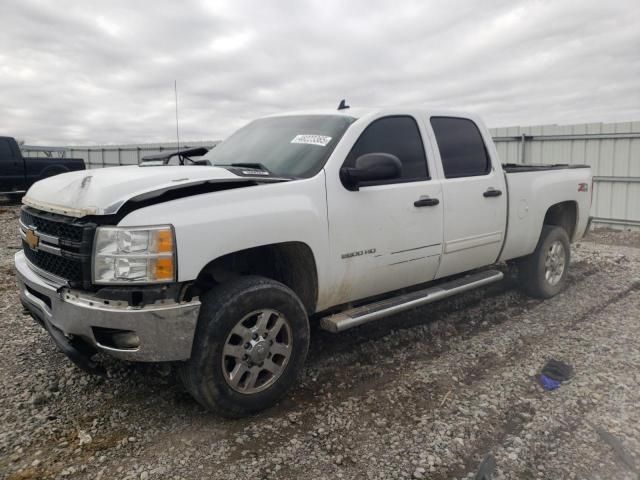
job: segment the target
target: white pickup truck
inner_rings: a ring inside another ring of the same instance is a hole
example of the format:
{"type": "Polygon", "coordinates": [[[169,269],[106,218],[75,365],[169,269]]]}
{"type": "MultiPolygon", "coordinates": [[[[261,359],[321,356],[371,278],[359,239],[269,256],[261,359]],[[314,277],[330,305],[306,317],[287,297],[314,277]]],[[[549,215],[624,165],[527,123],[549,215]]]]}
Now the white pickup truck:
{"type": "Polygon", "coordinates": [[[571,244],[588,229],[591,196],[591,172],[586,165],[501,165],[489,132],[477,116],[401,108],[370,111],[347,110],[282,114],[253,121],[196,161],[190,157],[205,153],[201,148],[158,156],[135,166],[71,172],[35,183],[24,198],[20,226],[23,248],[15,257],[21,301],[34,318],[46,328],[60,349],[84,369],[98,369],[93,355],[102,352],[129,361],[177,362],[186,388],[203,406],[227,416],[239,416],[262,410],[278,401],[301,373],[308,349],[310,322],[317,321],[328,331],[337,332],[502,279],[503,273],[491,266],[508,260],[517,263],[523,290],[542,299],[557,294],[565,285],[571,244]],[[182,165],[169,165],[172,156],[182,165]]]}

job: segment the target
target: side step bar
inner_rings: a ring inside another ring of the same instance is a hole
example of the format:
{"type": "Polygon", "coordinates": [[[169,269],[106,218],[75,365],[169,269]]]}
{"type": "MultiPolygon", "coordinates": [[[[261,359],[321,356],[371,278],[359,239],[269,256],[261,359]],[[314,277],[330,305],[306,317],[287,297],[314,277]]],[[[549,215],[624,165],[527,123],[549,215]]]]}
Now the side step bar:
{"type": "Polygon", "coordinates": [[[361,306],[335,314],[321,318],[320,325],[325,330],[336,333],[394,314],[437,301],[460,293],[502,280],[505,274],[497,270],[488,270],[469,275],[422,290],[401,295],[361,306]]]}

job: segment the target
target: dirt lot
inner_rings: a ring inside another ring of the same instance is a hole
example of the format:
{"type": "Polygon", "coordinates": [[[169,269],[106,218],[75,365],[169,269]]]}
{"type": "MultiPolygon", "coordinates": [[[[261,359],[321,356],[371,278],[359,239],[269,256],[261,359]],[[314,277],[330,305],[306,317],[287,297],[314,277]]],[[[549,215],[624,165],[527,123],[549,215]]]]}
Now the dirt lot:
{"type": "Polygon", "coordinates": [[[336,336],[314,328],[308,366],[301,383],[282,404],[256,417],[235,421],[221,419],[201,409],[185,392],[168,366],[131,365],[105,358],[108,376],[95,378],[78,370],[57,350],[42,328],[22,313],[14,285],[12,258],[17,248],[17,207],[0,206],[0,329],[0,477],[11,479],[56,478],[152,479],[156,478],[277,479],[392,478],[472,478],[482,458],[489,453],[495,455],[497,479],[639,479],[640,459],[640,234],[599,232],[574,246],[569,287],[563,294],[544,302],[527,298],[516,289],[513,280],[336,336]],[[576,377],[553,392],[545,392],[533,378],[549,357],[573,364],[576,377]]]}

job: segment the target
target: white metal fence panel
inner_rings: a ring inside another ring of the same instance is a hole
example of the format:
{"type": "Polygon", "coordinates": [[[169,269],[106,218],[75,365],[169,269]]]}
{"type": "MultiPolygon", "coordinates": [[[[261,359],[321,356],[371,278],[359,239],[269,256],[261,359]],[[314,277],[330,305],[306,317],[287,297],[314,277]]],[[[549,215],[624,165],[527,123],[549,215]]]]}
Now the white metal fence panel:
{"type": "Polygon", "coordinates": [[[600,123],[562,126],[554,125],[523,127],[495,128],[491,130],[500,156],[504,163],[547,163],[590,164],[594,177],[594,185],[592,214],[595,223],[618,227],[640,227],[640,122],[626,122],[622,123],[600,123]]]}

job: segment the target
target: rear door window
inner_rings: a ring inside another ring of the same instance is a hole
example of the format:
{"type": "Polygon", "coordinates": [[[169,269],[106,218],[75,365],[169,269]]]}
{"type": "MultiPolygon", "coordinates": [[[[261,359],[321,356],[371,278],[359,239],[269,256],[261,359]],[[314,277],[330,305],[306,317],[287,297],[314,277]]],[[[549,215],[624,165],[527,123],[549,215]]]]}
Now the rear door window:
{"type": "Polygon", "coordinates": [[[475,123],[469,119],[449,117],[431,117],[431,125],[435,134],[446,178],[454,178],[485,175],[490,172],[491,166],[489,157],[480,132],[475,123]]]}

